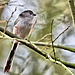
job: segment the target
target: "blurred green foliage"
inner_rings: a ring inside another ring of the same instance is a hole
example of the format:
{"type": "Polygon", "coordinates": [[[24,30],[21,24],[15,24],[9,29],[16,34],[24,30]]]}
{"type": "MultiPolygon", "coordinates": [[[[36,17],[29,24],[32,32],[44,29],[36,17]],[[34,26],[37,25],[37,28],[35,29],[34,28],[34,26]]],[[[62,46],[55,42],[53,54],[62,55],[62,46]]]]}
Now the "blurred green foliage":
{"type": "MultiPolygon", "coordinates": [[[[63,22],[62,21],[62,17],[63,17],[65,16],[63,15],[67,15],[70,16],[69,6],[68,5],[68,0],[43,0],[45,1],[40,0],[39,3],[40,3],[39,6],[40,4],[39,12],[41,12],[37,15],[39,15],[39,19],[42,18],[41,20],[45,19],[43,20],[45,21],[40,24],[37,23],[36,25],[37,27],[33,33],[32,38],[31,36],[31,40],[34,40],[32,39],[37,40],[41,38],[46,34],[50,33],[51,31],[51,23],[53,18],[54,20],[53,26],[54,28],[57,24],[58,23],[63,22]],[[61,19],[61,21],[59,22],[58,18],[61,19]],[[61,14],[62,16],[61,18],[61,14]],[[35,38],[34,36],[35,34],[35,38]],[[38,36],[39,36],[39,37],[38,38],[38,36]]],[[[46,42],[48,41],[46,40],[51,38],[49,37],[47,38],[45,38],[47,39],[43,41],[47,41],[46,42]]],[[[70,18],[71,18],[72,17],[70,17],[70,18]]]]}
{"type": "MultiPolygon", "coordinates": [[[[53,28],[56,27],[57,24],[61,22],[64,22],[65,24],[64,16],[67,15],[70,19],[69,20],[71,21],[71,18],[68,4],[68,0],[38,0],[39,4],[39,11],[37,19],[38,19],[37,22],[36,27],[35,25],[35,29],[31,36],[30,40],[35,41],[39,40],[41,38],[45,35],[51,33],[51,25],[52,19],[54,19],[53,28]],[[39,22],[40,19],[40,24],[39,22]]],[[[32,60],[34,61],[34,65],[35,67],[33,69],[33,73],[32,71],[33,75],[44,75],[44,73],[48,70],[51,65],[55,66],[56,72],[54,69],[54,73],[51,73],[51,75],[68,75],[64,73],[66,73],[65,70],[64,71],[62,67],[61,67],[57,69],[58,65],[54,65],[54,64],[47,60],[47,61],[38,54],[32,51],[31,50],[31,54],[33,58],[32,60]],[[43,61],[47,63],[47,64],[44,69],[41,73],[38,71],[37,70],[38,65],[43,62],[43,61]],[[40,59],[44,60],[39,63],[38,60],[40,59]]],[[[0,39],[0,56],[1,62],[5,62],[3,61],[5,60],[1,60],[7,55],[9,50],[11,46],[10,43],[10,41],[6,40],[0,39]],[[8,50],[8,51],[6,50],[7,48],[8,50]],[[4,52],[6,53],[3,53],[4,52]],[[3,54],[5,55],[2,55],[3,54]]],[[[43,48],[46,52],[51,53],[52,53],[53,56],[52,48],[43,47],[39,47],[43,50],[43,48]]],[[[51,37],[52,36],[48,36],[47,38],[42,41],[47,42],[52,42],[50,41],[51,37]]],[[[1,14],[3,10],[4,9],[0,9],[0,16],[1,14]]],[[[0,24],[0,26],[4,26],[4,24],[0,24]]],[[[0,63],[0,65],[1,64],[3,63],[0,63]]],[[[69,22],[68,20],[67,22],[69,22]]]]}

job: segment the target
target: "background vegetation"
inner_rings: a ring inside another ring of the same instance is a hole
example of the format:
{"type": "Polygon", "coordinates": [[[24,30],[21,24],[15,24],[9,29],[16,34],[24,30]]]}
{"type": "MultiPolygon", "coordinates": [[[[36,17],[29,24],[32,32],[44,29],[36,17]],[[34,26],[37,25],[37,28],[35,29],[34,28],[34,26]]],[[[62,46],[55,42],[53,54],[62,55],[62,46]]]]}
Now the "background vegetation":
{"type": "MultiPolygon", "coordinates": [[[[54,43],[55,44],[63,46],[68,46],[68,49],[73,48],[74,51],[75,45],[74,40],[75,42],[74,35],[75,37],[74,30],[73,21],[69,5],[69,1],[67,0],[43,0],[45,1],[39,0],[26,0],[28,1],[22,0],[8,0],[10,1],[4,0],[0,0],[0,27],[1,27],[5,28],[7,24],[7,28],[6,30],[10,31],[12,34],[12,29],[15,21],[19,13],[27,9],[30,9],[34,11],[37,15],[33,22],[35,22],[35,21],[37,17],[37,22],[34,27],[34,29],[29,39],[30,41],[35,42],[40,42],[49,43],[47,44],[52,43],[51,36],[53,40],[60,34],[62,34],[54,43]],[[8,23],[6,22],[4,21],[9,19],[12,13],[15,9],[17,6],[17,10],[16,10],[8,23]],[[48,34],[51,34],[42,40],[40,39],[44,36],[48,34]],[[62,33],[67,27],[69,28],[64,33],[62,33]],[[53,25],[52,22],[52,20],[54,20],[53,23],[53,25]],[[51,23],[52,25],[52,28],[51,27],[51,23]],[[69,27],[68,27],[69,25],[71,26],[69,27]],[[52,33],[51,32],[52,29],[52,33]]],[[[75,69],[73,67],[71,68],[68,67],[68,71],[67,68],[65,71],[65,64],[64,66],[54,63],[56,61],[51,60],[51,59],[49,60],[44,57],[39,53],[39,54],[28,47],[22,44],[21,44],[17,50],[15,56],[12,68],[7,75],[72,75],[70,71],[72,71],[75,75],[75,69]]],[[[55,50],[55,54],[56,58],[58,58],[68,63],[75,63],[75,54],[71,52],[67,51],[66,51],[64,47],[62,48],[53,48],[51,45],[50,47],[46,46],[39,46],[37,47],[41,49],[41,52],[46,53],[47,53],[51,56],[54,57],[54,54],[53,49],[55,50]]],[[[3,70],[3,68],[9,53],[12,45],[13,40],[8,38],[8,35],[7,38],[2,38],[2,32],[0,32],[0,37],[1,35],[0,42],[0,74],[3,75],[4,75],[3,70]]],[[[64,63],[63,61],[62,64],[64,63]]],[[[28,36],[27,37],[28,39],[28,36]]],[[[74,67],[74,64],[73,65],[74,67]]]]}

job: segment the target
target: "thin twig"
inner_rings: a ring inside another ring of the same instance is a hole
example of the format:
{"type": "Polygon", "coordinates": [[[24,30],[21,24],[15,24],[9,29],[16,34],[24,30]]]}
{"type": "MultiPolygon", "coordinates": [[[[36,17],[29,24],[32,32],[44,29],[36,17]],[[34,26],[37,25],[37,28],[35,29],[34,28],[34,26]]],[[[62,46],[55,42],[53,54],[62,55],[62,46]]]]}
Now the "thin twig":
{"type": "Polygon", "coordinates": [[[24,7],[26,5],[16,4],[9,4],[9,6],[13,6],[11,5],[16,6],[24,7]]]}
{"type": "Polygon", "coordinates": [[[9,0],[4,2],[2,1],[0,2],[0,6],[4,6],[10,4],[11,3],[15,3],[17,1],[11,1],[9,0]]]}
{"type": "MultiPolygon", "coordinates": [[[[75,48],[73,48],[66,46],[54,44],[53,46],[56,48],[59,48],[63,50],[63,49],[68,51],[73,52],[75,53],[75,48]]],[[[49,47],[53,45],[51,43],[39,42],[30,42],[38,46],[48,46],[49,47]]],[[[7,35],[12,38],[16,38],[21,39],[12,33],[6,30],[5,35],[7,35]]],[[[3,32],[4,30],[4,28],[0,27],[0,31],[3,32]]]]}
{"type": "Polygon", "coordinates": [[[53,42],[55,42],[63,33],[69,29],[70,25],[63,31],[55,38],[53,42]]]}
{"type": "MultiPolygon", "coordinates": [[[[66,62],[62,60],[61,60],[58,58],[56,58],[56,60],[61,62],[62,63],[66,66],[70,68],[71,68],[75,69],[75,64],[73,63],[66,62]]],[[[55,57],[51,56],[52,59],[55,59],[53,58],[55,57]]]]}
{"type": "MultiPolygon", "coordinates": [[[[11,37],[11,39],[14,39],[18,41],[29,47],[33,50],[40,54],[40,55],[44,56],[45,58],[48,58],[51,60],[50,56],[44,52],[44,53],[41,51],[41,49],[39,49],[36,45],[32,44],[32,42],[31,43],[25,40],[19,39],[19,37],[18,37],[6,30],[6,34],[5,35],[7,34],[8,35],[11,37]]],[[[65,68],[66,67],[65,65],[63,66],[62,63],[59,63],[59,65],[61,65],[63,68],[66,69],[71,75],[75,75],[68,68],[67,69],[65,68]],[[65,66],[65,67],[64,66],[65,66]]],[[[0,28],[0,31],[2,31],[3,32],[3,29],[0,28]]],[[[57,61],[56,62],[52,59],[53,61],[51,61],[57,63],[57,61]]],[[[64,63],[67,64],[67,63],[64,63]]],[[[73,65],[72,65],[73,66],[73,65]]]]}
{"type": "MultiPolygon", "coordinates": [[[[55,61],[52,57],[51,58],[49,54],[44,51],[42,52],[43,51],[34,44],[30,43],[26,40],[19,39],[15,38],[11,38],[14,40],[14,39],[24,44],[29,47],[36,52],[43,56],[47,59],[48,59],[52,62],[61,66],[66,70],[70,73],[68,74],[74,75],[65,65],[58,61],[55,61]]],[[[71,65],[73,66],[72,63],[71,65]]],[[[67,64],[66,62],[65,64],[67,64]]]]}
{"type": "Polygon", "coordinates": [[[50,33],[45,35],[43,37],[37,41],[38,42],[43,40],[48,36],[52,36],[52,34],[50,33]]]}
{"type": "Polygon", "coordinates": [[[34,31],[34,27],[37,22],[37,18],[34,23],[33,23],[29,34],[28,39],[29,40],[31,36],[33,31],[34,31]]]}
{"type": "MultiPolygon", "coordinates": [[[[53,18],[51,25],[51,33],[52,35],[52,30],[53,24],[54,19],[53,18]]],[[[51,35],[51,41],[53,41],[53,39],[51,35]]]]}
{"type": "MultiPolygon", "coordinates": [[[[53,44],[54,48],[59,48],[63,50],[68,50],[66,51],[74,52],[75,54],[75,48],[70,47],[61,45],[53,44]]],[[[38,46],[48,46],[49,47],[53,45],[51,43],[39,42],[31,42],[34,44],[38,46]]]]}
{"type": "Polygon", "coordinates": [[[17,6],[14,11],[12,13],[10,17],[6,22],[4,32],[5,33],[7,27],[10,20],[13,16],[13,15],[17,9],[17,6]]]}
{"type": "Polygon", "coordinates": [[[13,16],[13,15],[16,11],[17,10],[17,6],[14,11],[12,13],[10,17],[7,22],[7,25],[8,23],[13,16]]]}
{"type": "Polygon", "coordinates": [[[68,0],[69,7],[71,14],[73,22],[74,26],[75,24],[75,9],[74,0],[68,0]]]}
{"type": "MultiPolygon", "coordinates": [[[[55,50],[53,44],[54,43],[53,40],[52,35],[51,37],[52,47],[54,54],[54,59],[56,60],[55,50]]],[[[54,20],[53,18],[51,25],[51,35],[52,33],[52,28],[54,20]]]]}
{"type": "MultiPolygon", "coordinates": [[[[68,74],[74,75],[65,65],[58,61],[53,60],[50,56],[51,55],[47,54],[48,59],[54,63],[55,63],[61,66],[66,70],[70,73],[68,74]]],[[[54,59],[55,59],[55,58],[54,57],[54,59]]]]}

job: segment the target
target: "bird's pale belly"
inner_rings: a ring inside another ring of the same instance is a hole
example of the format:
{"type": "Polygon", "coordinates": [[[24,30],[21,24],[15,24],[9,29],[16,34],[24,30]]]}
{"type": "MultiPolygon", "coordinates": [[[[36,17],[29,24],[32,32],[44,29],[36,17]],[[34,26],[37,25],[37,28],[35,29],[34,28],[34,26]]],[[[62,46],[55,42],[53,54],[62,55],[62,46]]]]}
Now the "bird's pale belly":
{"type": "Polygon", "coordinates": [[[25,27],[17,26],[15,24],[13,31],[13,33],[17,35],[19,37],[23,38],[23,39],[29,34],[31,27],[27,27],[23,26],[25,27]]]}

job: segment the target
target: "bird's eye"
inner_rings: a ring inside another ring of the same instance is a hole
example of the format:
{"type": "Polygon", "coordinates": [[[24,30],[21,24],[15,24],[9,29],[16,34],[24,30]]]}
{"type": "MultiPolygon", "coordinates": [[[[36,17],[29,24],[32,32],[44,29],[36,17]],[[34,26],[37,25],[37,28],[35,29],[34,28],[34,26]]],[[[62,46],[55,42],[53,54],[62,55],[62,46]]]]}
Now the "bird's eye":
{"type": "Polygon", "coordinates": [[[30,12],[30,15],[34,14],[32,13],[34,12],[30,12]]]}

